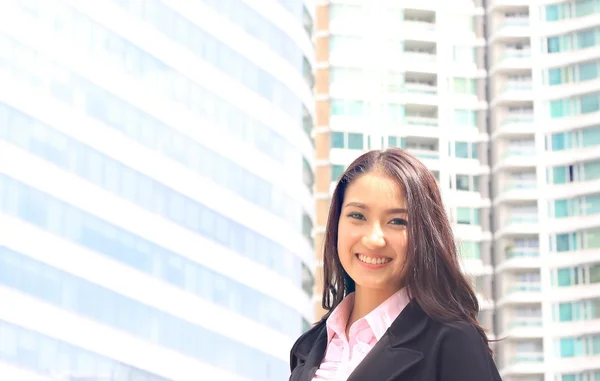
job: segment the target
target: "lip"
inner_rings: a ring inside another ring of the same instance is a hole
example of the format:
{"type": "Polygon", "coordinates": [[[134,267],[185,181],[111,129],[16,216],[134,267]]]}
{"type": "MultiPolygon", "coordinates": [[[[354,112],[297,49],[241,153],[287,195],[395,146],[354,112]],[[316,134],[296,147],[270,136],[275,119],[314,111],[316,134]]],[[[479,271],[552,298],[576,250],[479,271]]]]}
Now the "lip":
{"type": "MultiPolygon", "coordinates": [[[[363,266],[370,269],[377,269],[382,268],[390,264],[392,261],[380,264],[374,264],[366,263],[362,261],[358,258],[359,254],[360,253],[356,253],[355,256],[358,262],[363,266]]],[[[372,258],[390,258],[385,256],[373,255],[362,254],[360,255],[366,256],[372,258]]]]}

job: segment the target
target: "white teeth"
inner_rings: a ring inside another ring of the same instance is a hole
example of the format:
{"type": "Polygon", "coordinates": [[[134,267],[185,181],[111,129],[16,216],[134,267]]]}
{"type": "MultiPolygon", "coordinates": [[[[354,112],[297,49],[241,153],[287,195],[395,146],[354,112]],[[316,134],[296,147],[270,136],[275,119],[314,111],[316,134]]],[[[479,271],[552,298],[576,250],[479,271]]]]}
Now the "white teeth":
{"type": "Polygon", "coordinates": [[[391,261],[391,258],[375,258],[369,257],[362,255],[359,254],[358,257],[360,261],[370,264],[383,264],[391,261]]]}

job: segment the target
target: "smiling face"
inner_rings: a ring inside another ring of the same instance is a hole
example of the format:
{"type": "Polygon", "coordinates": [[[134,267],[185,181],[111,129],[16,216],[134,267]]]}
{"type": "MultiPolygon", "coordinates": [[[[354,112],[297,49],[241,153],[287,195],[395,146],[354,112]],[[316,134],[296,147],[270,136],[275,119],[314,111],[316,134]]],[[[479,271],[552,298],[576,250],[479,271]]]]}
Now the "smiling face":
{"type": "Polygon", "coordinates": [[[379,171],[371,171],[356,178],[346,189],[338,224],[338,233],[337,250],[340,261],[344,269],[354,281],[357,288],[376,289],[392,293],[400,289],[403,285],[404,265],[407,253],[408,233],[407,225],[408,221],[407,203],[404,192],[395,181],[379,171]]]}

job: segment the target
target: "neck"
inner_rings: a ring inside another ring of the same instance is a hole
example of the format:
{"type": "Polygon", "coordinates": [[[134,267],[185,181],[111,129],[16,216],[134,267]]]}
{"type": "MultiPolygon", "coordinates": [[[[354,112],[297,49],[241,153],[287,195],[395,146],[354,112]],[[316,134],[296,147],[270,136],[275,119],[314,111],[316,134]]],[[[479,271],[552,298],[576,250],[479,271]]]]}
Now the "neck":
{"type": "Polygon", "coordinates": [[[347,323],[346,330],[347,337],[348,337],[350,328],[353,323],[367,315],[394,294],[397,290],[377,289],[363,288],[356,284],[354,299],[354,304],[347,323]]]}

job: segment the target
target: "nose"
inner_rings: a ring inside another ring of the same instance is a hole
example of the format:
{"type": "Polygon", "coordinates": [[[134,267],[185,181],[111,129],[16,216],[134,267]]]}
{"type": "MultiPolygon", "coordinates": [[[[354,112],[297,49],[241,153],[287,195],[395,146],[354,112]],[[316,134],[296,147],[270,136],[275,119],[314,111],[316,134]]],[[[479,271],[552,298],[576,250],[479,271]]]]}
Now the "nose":
{"type": "Polygon", "coordinates": [[[376,249],[380,248],[385,247],[386,243],[383,232],[379,224],[375,224],[372,229],[369,230],[362,240],[365,247],[369,249],[376,249]]]}

